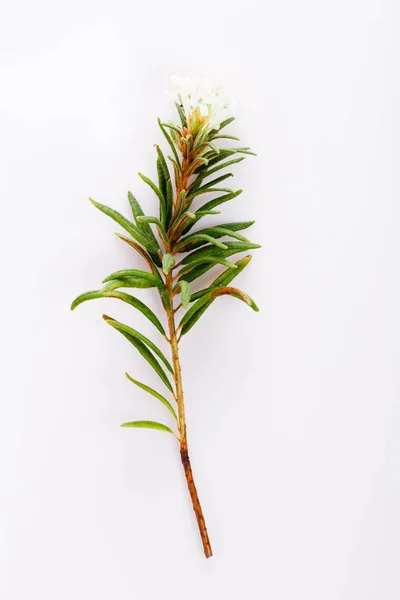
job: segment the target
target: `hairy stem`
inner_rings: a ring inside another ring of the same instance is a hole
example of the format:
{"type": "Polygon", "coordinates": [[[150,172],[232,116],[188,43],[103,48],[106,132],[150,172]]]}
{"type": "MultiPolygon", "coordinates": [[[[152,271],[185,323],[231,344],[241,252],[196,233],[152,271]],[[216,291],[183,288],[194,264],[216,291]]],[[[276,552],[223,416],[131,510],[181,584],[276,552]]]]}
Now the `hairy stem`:
{"type": "Polygon", "coordinates": [[[174,378],[176,390],[176,396],[178,407],[178,421],[181,458],[189,490],[201,537],[206,558],[212,557],[212,551],[205,521],[194,480],[188,452],[188,448],[186,428],[186,421],[182,380],[181,367],[179,358],[178,341],[176,329],[173,302],[173,294],[172,289],[173,285],[173,281],[171,273],[166,276],[166,286],[167,292],[171,305],[171,309],[167,311],[169,334],[171,348],[174,373],[174,378]]]}

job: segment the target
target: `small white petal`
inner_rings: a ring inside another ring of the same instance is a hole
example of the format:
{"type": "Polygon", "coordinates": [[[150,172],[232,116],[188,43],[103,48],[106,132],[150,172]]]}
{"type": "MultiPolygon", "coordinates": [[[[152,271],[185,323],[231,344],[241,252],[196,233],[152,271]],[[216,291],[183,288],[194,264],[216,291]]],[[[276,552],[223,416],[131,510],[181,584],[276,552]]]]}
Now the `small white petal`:
{"type": "Polygon", "coordinates": [[[220,123],[230,116],[232,109],[240,104],[234,96],[220,85],[213,83],[210,79],[197,76],[193,77],[184,77],[172,76],[170,81],[174,84],[178,96],[187,113],[189,114],[198,108],[201,115],[207,119],[210,127],[219,128],[220,123]]]}

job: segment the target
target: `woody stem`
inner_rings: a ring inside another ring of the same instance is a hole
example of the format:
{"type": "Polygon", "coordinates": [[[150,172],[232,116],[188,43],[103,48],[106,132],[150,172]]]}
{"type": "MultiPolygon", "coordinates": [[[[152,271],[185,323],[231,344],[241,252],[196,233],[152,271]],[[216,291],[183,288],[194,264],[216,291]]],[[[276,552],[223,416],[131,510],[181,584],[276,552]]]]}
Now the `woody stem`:
{"type": "Polygon", "coordinates": [[[166,287],[171,306],[167,311],[169,334],[173,365],[177,404],[178,406],[178,419],[180,450],[181,458],[187,482],[188,487],[197,521],[205,555],[207,559],[212,556],[212,551],[205,521],[194,480],[188,452],[188,448],[186,428],[186,421],[182,380],[181,367],[179,357],[178,342],[173,304],[173,282],[172,275],[170,272],[166,277],[166,287]]]}

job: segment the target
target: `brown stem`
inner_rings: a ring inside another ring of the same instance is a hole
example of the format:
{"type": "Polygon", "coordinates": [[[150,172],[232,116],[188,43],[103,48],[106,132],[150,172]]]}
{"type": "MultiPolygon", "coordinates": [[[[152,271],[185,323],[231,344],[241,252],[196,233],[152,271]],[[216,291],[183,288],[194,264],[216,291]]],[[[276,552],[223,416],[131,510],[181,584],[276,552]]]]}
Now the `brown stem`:
{"type": "Polygon", "coordinates": [[[186,428],[186,420],[184,404],[181,369],[179,358],[178,343],[173,304],[173,291],[172,293],[173,281],[171,273],[166,276],[166,286],[171,305],[171,307],[167,312],[170,342],[172,354],[172,359],[174,371],[174,378],[176,390],[176,398],[178,406],[178,421],[180,445],[180,452],[188,487],[197,521],[205,555],[207,559],[212,556],[212,551],[204,518],[193,476],[188,451],[186,428]]]}
{"type": "Polygon", "coordinates": [[[206,558],[212,557],[212,550],[203,513],[194,481],[191,465],[187,448],[187,444],[186,429],[185,431],[183,443],[181,439],[181,446],[180,450],[182,463],[187,481],[188,487],[197,521],[203,545],[203,547],[206,558]]]}

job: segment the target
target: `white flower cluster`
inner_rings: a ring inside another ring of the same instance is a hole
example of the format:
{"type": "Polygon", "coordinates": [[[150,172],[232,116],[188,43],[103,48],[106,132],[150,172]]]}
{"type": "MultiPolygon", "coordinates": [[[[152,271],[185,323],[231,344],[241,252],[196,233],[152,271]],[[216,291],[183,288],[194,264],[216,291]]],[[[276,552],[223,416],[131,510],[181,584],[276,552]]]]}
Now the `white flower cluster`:
{"type": "Polygon", "coordinates": [[[220,124],[231,115],[230,111],[237,103],[230,94],[219,85],[214,84],[210,79],[198,77],[185,77],[171,76],[171,81],[175,86],[179,102],[183,107],[188,117],[196,108],[200,111],[201,116],[207,120],[210,128],[219,129],[220,124]]]}

